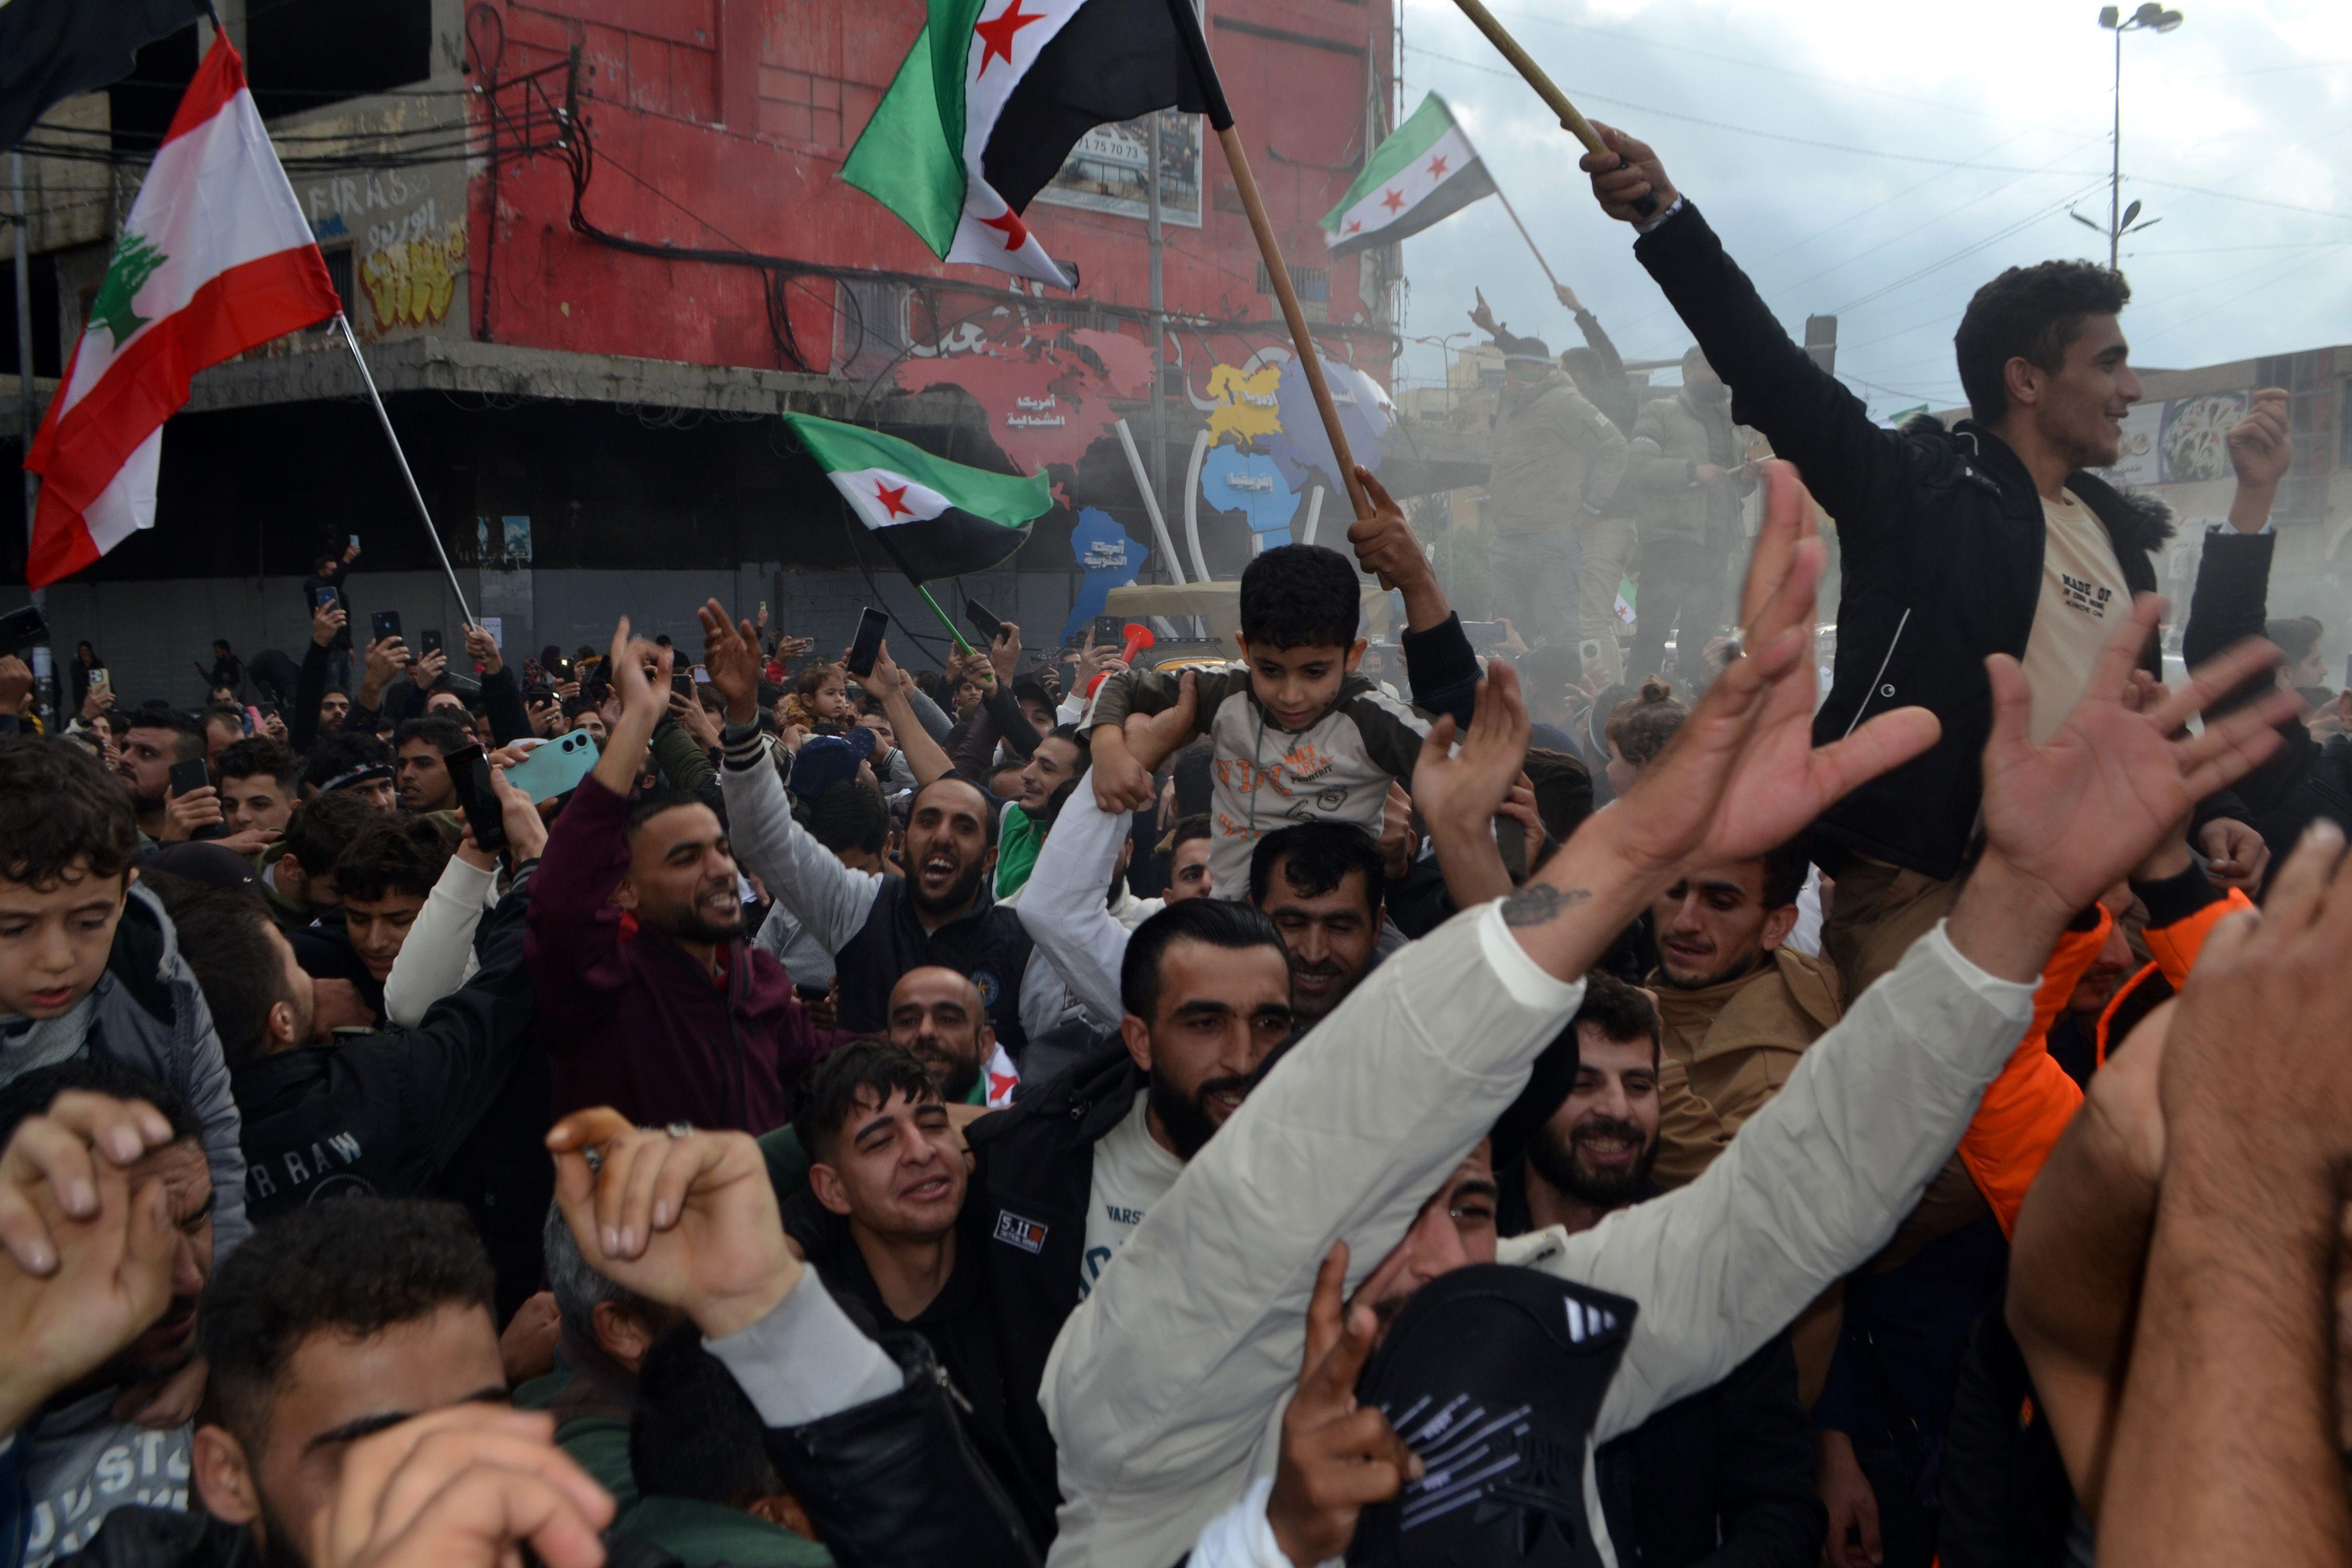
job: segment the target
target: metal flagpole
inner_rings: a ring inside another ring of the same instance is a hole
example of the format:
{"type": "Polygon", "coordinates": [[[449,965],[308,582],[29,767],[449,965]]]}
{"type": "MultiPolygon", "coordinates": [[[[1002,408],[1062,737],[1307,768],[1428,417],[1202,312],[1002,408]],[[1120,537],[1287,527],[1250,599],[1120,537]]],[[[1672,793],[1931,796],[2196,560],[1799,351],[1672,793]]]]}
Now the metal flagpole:
{"type": "Polygon", "coordinates": [[[1559,281],[1507,197],[1497,185],[1495,193],[1537,260],[1556,291],[1560,288],[1559,281]]]}
{"type": "MultiPolygon", "coordinates": [[[[28,459],[36,428],[33,342],[28,269],[29,215],[26,200],[22,153],[12,150],[10,156],[13,197],[14,287],[21,403],[22,459],[28,459]]],[[[24,470],[24,521],[28,547],[34,526],[38,479],[28,468],[24,470]]],[[[42,598],[37,590],[34,596],[37,603],[42,598]]]]}
{"type": "Polygon", "coordinates": [[[419,517],[441,563],[450,586],[459,605],[465,625],[477,625],[405,456],[347,318],[340,310],[334,318],[359,369],[365,388],[389,441],[419,517]]]}

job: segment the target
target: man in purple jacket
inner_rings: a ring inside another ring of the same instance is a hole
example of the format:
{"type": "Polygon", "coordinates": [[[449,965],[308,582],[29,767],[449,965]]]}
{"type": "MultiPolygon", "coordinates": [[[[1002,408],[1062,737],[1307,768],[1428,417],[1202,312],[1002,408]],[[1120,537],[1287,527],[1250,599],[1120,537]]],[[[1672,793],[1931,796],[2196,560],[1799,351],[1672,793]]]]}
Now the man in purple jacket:
{"type": "Polygon", "coordinates": [[[617,628],[609,668],[623,710],[592,774],[579,785],[553,826],[536,879],[526,950],[540,999],[540,1037],[553,1068],[555,1114],[604,1103],[641,1124],[688,1123],[760,1134],[788,1121],[787,1087],[843,1037],[814,1027],[780,963],[743,942],[739,874],[723,822],[698,797],[679,792],[629,798],[668,694],[671,650],[630,638],[625,617],[617,628]]]}

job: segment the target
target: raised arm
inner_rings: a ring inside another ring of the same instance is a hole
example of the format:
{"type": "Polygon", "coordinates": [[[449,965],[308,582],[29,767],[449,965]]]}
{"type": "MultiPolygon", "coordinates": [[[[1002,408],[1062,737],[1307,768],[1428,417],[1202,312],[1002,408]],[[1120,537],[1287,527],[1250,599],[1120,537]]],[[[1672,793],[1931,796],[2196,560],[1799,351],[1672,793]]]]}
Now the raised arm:
{"type": "Polygon", "coordinates": [[[920,694],[908,675],[889,658],[886,641],[877,645],[875,662],[868,676],[858,680],[865,690],[881,702],[919,787],[948,773],[953,766],[947,753],[911,704],[920,694]]]}
{"type": "Polygon", "coordinates": [[[1655,151],[1622,132],[1596,124],[1609,150],[1581,160],[1604,213],[1641,228],[1634,256],[1652,274],[1714,368],[1734,393],[1733,418],[1764,432],[1777,455],[1797,465],[1851,549],[1880,518],[1883,501],[1899,481],[1906,463],[1904,437],[1874,424],[1864,404],[1794,342],[1696,208],[1675,189],[1655,151]],[[1645,195],[1656,197],[1655,214],[1637,214],[1632,204],[1645,195]]]}
{"type": "Polygon", "coordinates": [[[2352,1158],[2352,1069],[2343,1047],[2342,1018],[2352,1005],[2352,885],[2343,874],[2343,832],[2324,823],[2309,831],[2282,869],[2262,915],[2235,917],[2210,936],[2173,1020],[2158,1083],[2167,1142],[2139,1313],[2098,1524],[2102,1557],[2122,1563],[2168,1565],[2234,1561],[2319,1565],[2352,1559],[2352,1510],[2347,1510],[2338,1426],[2336,1287],[2347,1167],[2352,1158]],[[2244,1047],[2250,1021],[2261,1031],[2262,1050],[2252,1058],[2244,1047]]]}
{"type": "MultiPolygon", "coordinates": [[[[1097,1029],[1115,1029],[1124,1014],[1118,976],[1129,937],[1129,930],[1109,913],[1104,899],[1130,823],[1127,812],[1105,810],[1089,789],[1072,790],[1040,852],[1016,907],[1022,923],[1097,1029]]],[[[1149,771],[1164,756],[1170,736],[1189,734],[1194,724],[1195,677],[1186,675],[1179,704],[1149,720],[1138,716],[1132,739],[1139,764],[1149,771]]]]}
{"type": "Polygon", "coordinates": [[[728,727],[723,732],[725,758],[720,775],[731,845],[739,862],[761,880],[813,938],[830,952],[838,952],[863,925],[880,887],[880,874],[852,871],[793,818],[782,783],[769,762],[765,742],[756,725],[759,661],[757,636],[749,622],[732,624],[714,598],[698,612],[705,633],[705,662],[714,689],[727,704],[728,727]]]}
{"type": "Polygon", "coordinates": [[[465,628],[465,643],[468,655],[478,667],[482,700],[496,744],[505,746],[534,733],[523,701],[515,670],[505,662],[499,643],[483,626],[471,624],[465,628]]]}
{"type": "Polygon", "coordinates": [[[319,714],[325,692],[332,641],[345,625],[345,613],[330,602],[313,607],[310,641],[299,672],[294,699],[294,712],[288,716],[289,745],[299,753],[306,752],[318,737],[319,714]]]}

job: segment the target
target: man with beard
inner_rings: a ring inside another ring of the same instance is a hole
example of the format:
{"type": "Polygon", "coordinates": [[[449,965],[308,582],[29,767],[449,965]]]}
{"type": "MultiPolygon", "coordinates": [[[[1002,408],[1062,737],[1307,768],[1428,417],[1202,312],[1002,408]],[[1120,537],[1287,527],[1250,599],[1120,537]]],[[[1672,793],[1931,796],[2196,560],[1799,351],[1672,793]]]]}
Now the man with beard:
{"type": "Polygon", "coordinates": [[[555,1110],[607,1103],[642,1124],[688,1123],[761,1133],[786,1121],[788,1086],[838,1037],[814,1028],[777,960],[743,941],[739,871],[724,823],[695,795],[677,792],[630,801],[654,727],[667,709],[670,651],[629,637],[625,617],[616,629],[609,668],[622,712],[591,775],[582,783],[551,828],[536,882],[526,948],[541,1006],[539,1037],[552,1064],[555,1110]]]}
{"type": "Polygon", "coordinates": [[[1385,869],[1377,843],[1362,830],[1344,822],[1315,819],[1264,835],[1254,845],[1250,870],[1249,900],[1271,920],[1288,954],[1293,1009],[1301,1024],[1312,1025],[1339,1005],[1371,968],[1381,925],[1385,869]]]}
{"type": "MultiPolygon", "coordinates": [[[[1824,556],[1794,472],[1778,463],[1739,617],[1749,637],[1663,755],[1510,897],[1458,917],[1377,971],[1286,1057],[1186,1171],[1063,1326],[1039,1396],[1060,1439],[1062,1511],[1049,1565],[1152,1568],[1176,1561],[1227,1522],[1262,1531],[1263,1562],[1316,1563],[1347,1551],[1356,1506],[1394,1496],[1401,1472],[1353,1492],[1344,1530],[1287,1538],[1271,1500],[1279,1454],[1314,1415],[1295,1401],[1318,1270],[1352,1283],[1366,1305],[1431,1272],[1418,1258],[1423,1231],[1466,1232],[1444,1248],[1472,1261],[1475,1204],[1449,1202],[1473,1151],[1523,1091],[1533,1064],[1579,1010],[1588,973],[1621,931],[1689,865],[1752,858],[1787,839],[1844,792],[1933,745],[1937,728],[1913,708],[1868,720],[1845,740],[1812,749],[1811,598],[1824,556]]],[[[1486,1256],[1638,1303],[1589,1432],[1603,1444],[1749,1359],[1826,1287],[1885,1247],[2030,1023],[2034,983],[2072,915],[2140,861],[2203,793],[2230,784],[2273,752],[2278,700],[2229,715],[2193,738],[2179,727],[2189,713],[2276,656],[2246,647],[2196,672],[2193,689],[2137,712],[2129,667],[2157,621],[2153,599],[2136,605],[2101,657],[2095,679],[2046,746],[2028,738],[2029,687],[2012,659],[1987,662],[1995,721],[1983,766],[1985,848],[1950,916],[1811,1049],[1783,1090],[1697,1181],[1573,1236],[1549,1229],[1486,1256]]],[[[1528,722],[1486,723],[1507,684],[1489,679],[1458,753],[1425,748],[1414,775],[1417,798],[1459,790],[1492,815],[1522,766],[1528,722]]],[[[1556,1451],[1513,1455],[1512,1489],[1534,1489],[1540,1512],[1479,1479],[1484,1500],[1524,1530],[1563,1520],[1602,1562],[1592,1472],[1556,1451]]],[[[1335,1442],[1395,1443],[1376,1411],[1344,1409],[1322,1426],[1335,1442]]],[[[1346,1338],[1360,1347],[1372,1338],[1366,1313],[1349,1312],[1346,1338]]]]}
{"type": "Polygon", "coordinates": [[[887,1005],[889,1039],[920,1061],[944,1102],[979,1106],[1007,1097],[1018,1073],[1001,1049],[974,982],[957,971],[934,965],[909,971],[892,987],[887,1005]]]}
{"type": "Polygon", "coordinates": [[[1564,1101],[1528,1133],[1521,1184],[1517,1192],[1506,1190],[1499,1206],[1499,1230],[1506,1236],[1558,1226],[1571,1235],[1589,1229],[1608,1213],[1659,1192],[1650,1176],[1660,1148],[1660,1089],[1661,1044],[1657,1012],[1643,992],[1598,973],[1588,977],[1585,996],[1571,1026],[1576,1059],[1574,1080],[1564,1101]]]}
{"type": "Polygon", "coordinates": [[[142,1257],[168,1248],[168,1298],[152,1321],[95,1370],[68,1382],[24,1389],[11,1379],[0,1399],[0,1468],[13,1469],[15,1541],[0,1538],[0,1556],[25,1568],[41,1568],[87,1543],[110,1512],[127,1504],[186,1509],[192,1438],[184,1410],[166,1415],[143,1410],[155,1388],[188,1369],[197,1351],[197,1305],[214,1268],[214,1193],[198,1123],[186,1100],[165,1085],[104,1058],[87,1058],[21,1077],[0,1098],[0,1146],[51,1147],[73,1138],[99,1096],[144,1102],[169,1130],[165,1139],[147,1129],[144,1152],[129,1163],[119,1157],[131,1144],[111,1143],[107,1152],[142,1199],[160,1185],[169,1233],[132,1250],[142,1257]]]}
{"type": "MultiPolygon", "coordinates": [[[[1796,1365],[1784,1332],[1716,1384],[1656,1413],[1637,1428],[1601,1447],[1593,1458],[1603,1513],[1621,1561],[1672,1568],[1706,1562],[1738,1563],[1758,1568],[1808,1568],[1818,1557],[1824,1531],[1823,1509],[1816,1494],[1813,1429],[1797,1395],[1796,1365]]],[[[1660,1149],[1659,1016],[1642,991],[1597,973],[1591,975],[1568,1038],[1550,1049],[1574,1052],[1575,1076],[1565,1100],[1527,1131],[1522,1185],[1503,1172],[1498,1231],[1505,1237],[1557,1226],[1565,1237],[1588,1232],[1609,1214],[1662,1194],[1648,1174],[1660,1149]]],[[[1392,1317],[1409,1296],[1381,1300],[1375,1310],[1392,1317]]],[[[1540,1065],[1528,1092],[1532,1100],[1547,1083],[1540,1065]]],[[[1451,1202],[1462,1210],[1464,1184],[1457,1178],[1451,1202]]]]}
{"type": "Polygon", "coordinates": [[[1664,1026],[1660,1087],[1664,1131],[1655,1173],[1661,1186],[1671,1189],[1691,1182],[1786,1081],[1804,1048],[1837,1021],[1842,1012],[1838,975],[1832,964],[1787,945],[1808,868],[1803,850],[1793,842],[1753,860],[1688,867],[1650,907],[1660,963],[1648,978],[1664,1026]]]}
{"type": "MultiPolygon", "coordinates": [[[[967,1237],[982,1260],[999,1343],[1010,1436],[1026,1471],[1053,1481],[1056,1447],[1036,1398],[1047,1355],[1065,1320],[1194,1156],[1242,1102],[1267,1056],[1293,1028],[1289,964],[1266,917],[1239,901],[1200,898],[1171,905],[1138,927],[1125,948],[1119,976],[1123,1006],[1119,1039],[1007,1108],[976,1120],[965,1131],[975,1162],[965,1207],[967,1237]]],[[[1083,789],[1066,810],[1097,809],[1083,789]]]]}
{"type": "Polygon", "coordinates": [[[131,713],[124,731],[118,771],[132,790],[142,837],[158,844],[191,838],[197,829],[223,822],[217,794],[209,784],[178,797],[173,794],[168,774],[175,763],[203,759],[207,752],[204,731],[184,714],[158,708],[145,708],[131,713]]]}
{"type": "Polygon", "coordinates": [[[733,626],[714,600],[701,611],[710,688],[727,703],[721,790],[745,867],[772,891],[806,935],[834,955],[840,1027],[855,1035],[879,1035],[887,1031],[888,999],[898,978],[919,967],[938,964],[968,976],[978,989],[999,1042],[1017,1059],[1033,1029],[1041,1033],[1061,1016],[1064,991],[1049,963],[1033,960],[1032,943],[1014,911],[997,904],[987,884],[997,858],[998,818],[986,790],[957,773],[935,775],[914,794],[905,834],[903,878],[852,869],[793,817],[757,720],[758,640],[748,621],[733,626]]]}

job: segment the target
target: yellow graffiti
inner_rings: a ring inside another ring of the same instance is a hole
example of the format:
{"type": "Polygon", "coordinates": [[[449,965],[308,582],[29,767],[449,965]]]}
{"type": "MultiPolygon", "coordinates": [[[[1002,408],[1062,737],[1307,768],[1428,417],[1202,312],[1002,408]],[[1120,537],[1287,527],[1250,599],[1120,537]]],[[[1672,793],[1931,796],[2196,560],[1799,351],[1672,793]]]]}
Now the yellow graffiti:
{"type": "Polygon", "coordinates": [[[396,242],[370,254],[361,266],[361,280],[371,300],[379,331],[403,325],[422,326],[439,322],[446,317],[466,255],[467,242],[463,221],[449,219],[440,237],[423,237],[396,242]]]}
{"type": "Polygon", "coordinates": [[[1244,443],[1277,434],[1281,427],[1276,395],[1282,373],[1280,365],[1269,365],[1249,375],[1232,366],[1219,363],[1211,370],[1208,384],[1209,395],[1221,400],[1220,405],[1208,412],[1207,424],[1213,440],[1244,443]]]}

